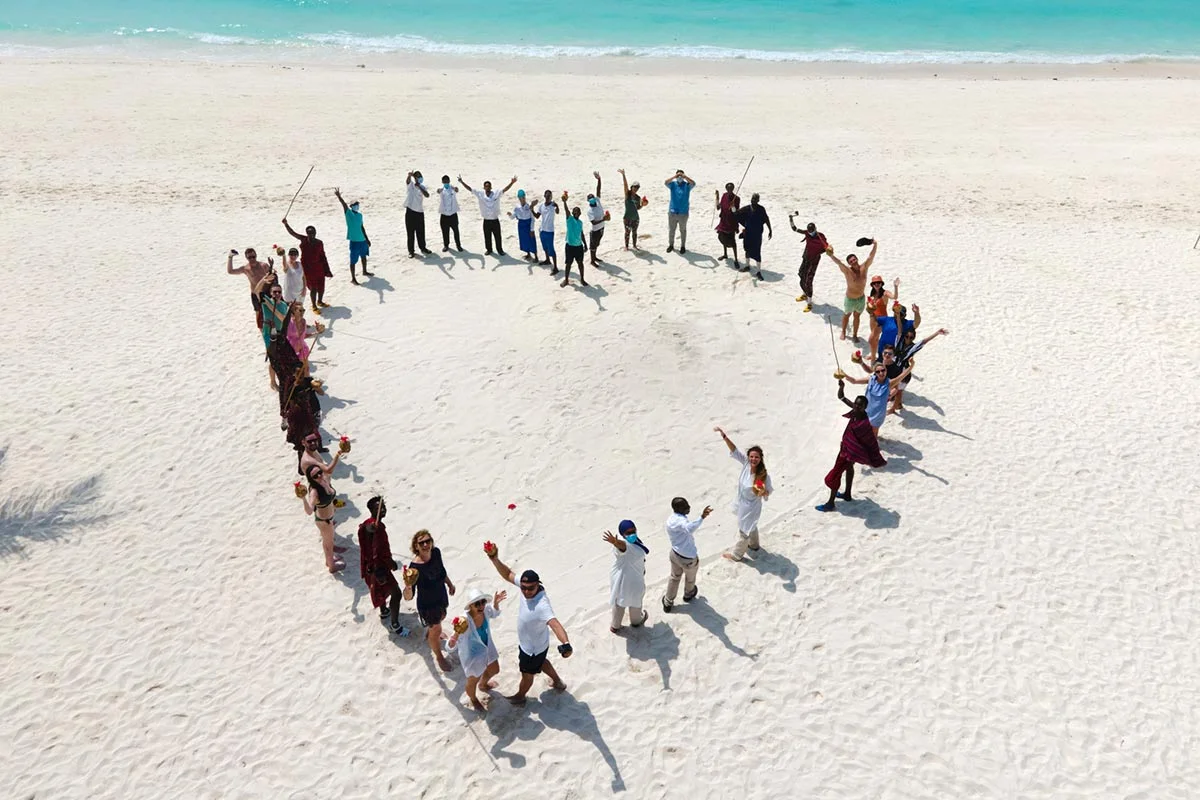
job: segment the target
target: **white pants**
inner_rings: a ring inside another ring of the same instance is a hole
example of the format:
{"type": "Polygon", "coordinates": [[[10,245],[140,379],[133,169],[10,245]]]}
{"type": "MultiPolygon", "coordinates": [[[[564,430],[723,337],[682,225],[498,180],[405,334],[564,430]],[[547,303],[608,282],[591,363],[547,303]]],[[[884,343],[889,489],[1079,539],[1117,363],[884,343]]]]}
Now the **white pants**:
{"type": "Polygon", "coordinates": [[[745,555],[748,549],[758,550],[760,546],[759,541],[759,534],[756,526],[748,533],[744,533],[739,531],[737,539],[731,553],[734,560],[741,560],[745,555]]]}
{"type": "MultiPolygon", "coordinates": [[[[629,616],[631,625],[636,626],[640,625],[645,622],[648,615],[644,612],[642,608],[634,607],[629,607],[629,616]]],[[[613,605],[611,628],[619,628],[622,626],[626,608],[619,605],[613,605]]]]}

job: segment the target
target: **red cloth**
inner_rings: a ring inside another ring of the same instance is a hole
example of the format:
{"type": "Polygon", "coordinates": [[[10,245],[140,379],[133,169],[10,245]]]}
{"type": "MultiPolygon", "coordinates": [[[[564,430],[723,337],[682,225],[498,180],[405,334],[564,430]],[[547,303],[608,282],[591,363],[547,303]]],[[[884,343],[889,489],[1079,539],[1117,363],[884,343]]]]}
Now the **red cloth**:
{"type": "Polygon", "coordinates": [[[720,233],[735,233],[737,230],[737,208],[740,203],[740,198],[732,192],[726,192],[722,197],[719,205],[720,209],[719,220],[716,231],[720,233]]]}
{"type": "Polygon", "coordinates": [[[824,254],[828,246],[827,240],[824,234],[818,232],[815,236],[810,236],[805,233],[805,257],[810,259],[819,257],[824,254]]]}
{"type": "Polygon", "coordinates": [[[885,466],[887,462],[880,452],[877,437],[867,417],[856,419],[852,412],[845,415],[850,420],[844,431],[840,450],[834,466],[825,478],[826,487],[836,489],[840,486],[843,473],[851,466],[856,463],[877,467],[885,466]]]}
{"type": "Polygon", "coordinates": [[[373,606],[378,608],[386,604],[392,593],[398,589],[398,584],[393,572],[393,560],[385,524],[371,518],[360,524],[358,531],[358,538],[360,550],[360,570],[362,578],[369,588],[373,606]],[[369,529],[372,525],[376,526],[374,532],[369,529]]]}
{"type": "Polygon", "coordinates": [[[324,291],[326,275],[329,269],[327,259],[322,240],[306,238],[300,241],[301,261],[307,287],[320,293],[324,291]]]}

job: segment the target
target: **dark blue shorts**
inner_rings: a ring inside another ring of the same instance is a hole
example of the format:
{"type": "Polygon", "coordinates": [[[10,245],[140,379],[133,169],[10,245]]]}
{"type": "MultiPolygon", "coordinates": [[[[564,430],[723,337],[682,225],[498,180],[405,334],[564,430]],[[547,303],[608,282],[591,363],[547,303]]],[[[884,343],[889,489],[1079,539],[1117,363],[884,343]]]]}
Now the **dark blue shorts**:
{"type": "Polygon", "coordinates": [[[358,242],[352,241],[349,243],[350,265],[355,265],[360,258],[366,258],[369,254],[369,243],[365,241],[358,242]]]}

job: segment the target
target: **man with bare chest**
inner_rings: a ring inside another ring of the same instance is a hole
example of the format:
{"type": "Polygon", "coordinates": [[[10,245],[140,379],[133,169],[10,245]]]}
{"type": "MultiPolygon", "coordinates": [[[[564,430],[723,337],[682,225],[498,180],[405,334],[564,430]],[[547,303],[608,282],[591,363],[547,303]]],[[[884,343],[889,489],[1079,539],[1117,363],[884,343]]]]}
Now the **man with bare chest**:
{"type": "Polygon", "coordinates": [[[849,320],[853,317],[852,337],[855,342],[859,341],[860,317],[866,306],[866,288],[868,271],[872,264],[877,250],[877,241],[871,240],[872,248],[865,262],[860,264],[855,254],[848,255],[845,263],[829,252],[830,257],[839,268],[846,280],[846,294],[844,299],[843,314],[841,325],[841,339],[846,340],[846,331],[849,320]]]}
{"type": "Polygon", "coordinates": [[[255,293],[255,288],[258,284],[273,268],[273,260],[269,258],[267,263],[257,261],[256,252],[253,248],[247,248],[245,252],[246,264],[235,269],[233,265],[233,258],[238,252],[232,249],[227,259],[227,273],[231,275],[243,274],[248,277],[251,290],[251,301],[255,312],[256,322],[256,328],[262,328],[262,315],[259,296],[255,293]]]}

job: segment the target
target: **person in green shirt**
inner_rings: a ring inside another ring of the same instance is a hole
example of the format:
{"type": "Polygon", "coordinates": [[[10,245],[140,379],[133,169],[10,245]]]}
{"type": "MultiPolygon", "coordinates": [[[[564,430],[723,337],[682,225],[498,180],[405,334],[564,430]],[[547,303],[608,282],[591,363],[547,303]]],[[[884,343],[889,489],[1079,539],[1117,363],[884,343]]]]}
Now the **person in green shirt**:
{"type": "MultiPolygon", "coordinates": [[[[566,218],[566,259],[565,276],[559,286],[568,287],[571,264],[575,260],[578,264],[580,279],[580,285],[585,287],[589,285],[584,278],[584,261],[583,256],[587,249],[583,236],[583,221],[581,217],[581,208],[577,205],[566,218]]],[[[567,195],[564,191],[563,197],[564,209],[566,206],[567,195]]]]}

